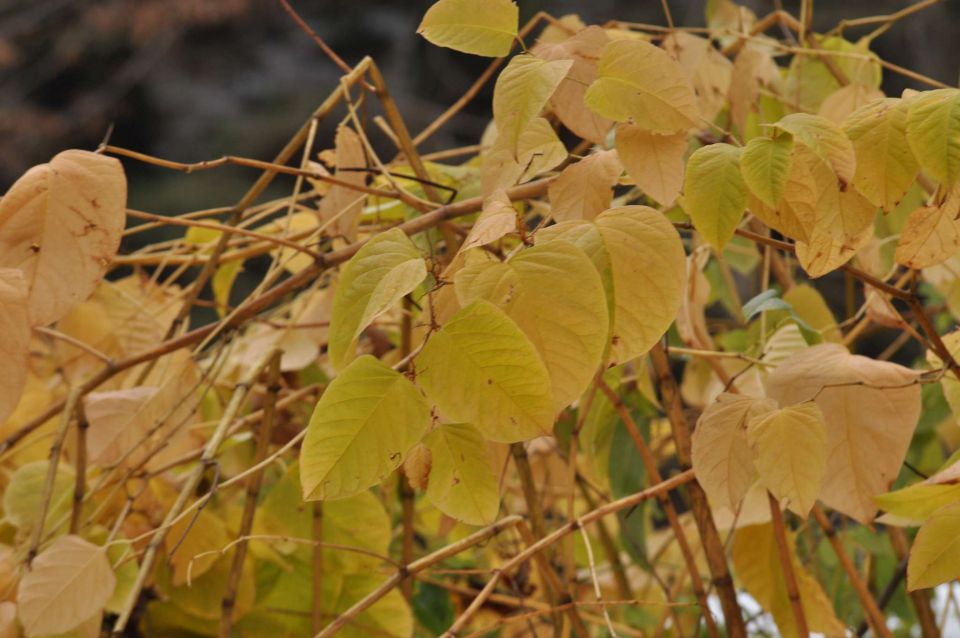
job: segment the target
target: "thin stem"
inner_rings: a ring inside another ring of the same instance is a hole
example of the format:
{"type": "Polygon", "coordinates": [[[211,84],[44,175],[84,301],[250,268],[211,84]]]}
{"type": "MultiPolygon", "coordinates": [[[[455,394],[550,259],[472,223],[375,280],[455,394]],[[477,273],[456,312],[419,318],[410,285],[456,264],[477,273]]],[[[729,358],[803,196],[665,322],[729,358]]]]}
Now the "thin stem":
{"type": "Polygon", "coordinates": [[[773,531],[778,551],[778,555],[787,594],[793,614],[798,636],[808,636],[809,632],[806,617],[800,596],[783,518],[779,503],[773,495],[768,492],[768,501],[771,514],[773,531]]]}

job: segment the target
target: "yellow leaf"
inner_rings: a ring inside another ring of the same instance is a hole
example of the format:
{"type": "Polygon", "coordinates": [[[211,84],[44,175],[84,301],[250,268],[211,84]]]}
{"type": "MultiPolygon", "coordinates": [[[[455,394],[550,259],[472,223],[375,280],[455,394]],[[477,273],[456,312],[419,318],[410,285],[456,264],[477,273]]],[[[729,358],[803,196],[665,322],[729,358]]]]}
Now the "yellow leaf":
{"type": "Polygon", "coordinates": [[[125,221],[126,203],[126,181],[120,161],[104,155],[80,150],[69,150],[56,155],[49,163],[33,167],[17,180],[0,202],[0,268],[17,268],[22,270],[27,283],[30,321],[32,325],[48,325],[63,316],[72,306],[88,297],[93,291],[118,249],[125,221]]]}
{"type": "Polygon", "coordinates": [[[604,281],[612,317],[611,339],[613,360],[621,364],[646,353],[667,330],[676,316],[681,304],[686,266],[683,246],[677,231],[663,214],[647,206],[625,206],[604,211],[592,222],[579,220],[564,222],[543,229],[537,234],[538,242],[564,239],[578,246],[590,257],[604,281]]]}
{"type": "MultiPolygon", "coordinates": [[[[357,227],[366,195],[348,186],[334,184],[320,202],[320,215],[327,225],[326,233],[335,236],[342,236],[351,241],[357,238],[357,227]]],[[[361,186],[366,183],[366,174],[364,170],[367,166],[363,145],[359,135],[344,123],[337,128],[335,140],[335,155],[336,169],[333,177],[347,184],[361,186]]]]}
{"type": "Polygon", "coordinates": [[[740,171],[740,149],[728,144],[718,143],[702,147],[693,153],[688,161],[684,185],[683,208],[691,218],[695,227],[705,240],[719,252],[733,236],[746,208],[747,189],[740,171]]]}
{"type": "Polygon", "coordinates": [[[903,227],[895,252],[895,261],[908,267],[918,269],[932,266],[945,262],[960,251],[960,222],[957,218],[957,214],[960,210],[960,193],[953,192],[944,203],[938,206],[922,206],[911,213],[903,227]]]}
{"type": "Polygon", "coordinates": [[[911,548],[907,571],[907,587],[909,591],[932,587],[960,577],[960,503],[953,503],[938,510],[931,515],[920,529],[911,548]]]}
{"type": "Polygon", "coordinates": [[[509,53],[518,30],[519,12],[517,5],[512,0],[491,0],[480,3],[470,0],[439,0],[427,10],[416,32],[435,45],[477,55],[492,57],[503,57],[509,53]]]}
{"type": "Polygon", "coordinates": [[[912,150],[921,167],[932,177],[946,187],[952,186],[960,176],[960,90],[951,88],[921,92],[909,100],[906,128],[907,139],[912,150]]]}
{"type": "MultiPolygon", "coordinates": [[[[753,525],[737,529],[734,535],[732,555],[735,572],[739,581],[764,609],[771,613],[783,638],[798,638],[793,612],[787,593],[777,545],[772,526],[768,523],[763,525],[753,525]]],[[[830,635],[844,635],[846,629],[843,624],[835,615],[831,602],[816,580],[802,565],[793,548],[795,544],[795,533],[787,532],[789,553],[807,623],[810,631],[830,635]]]]}
{"type": "Polygon", "coordinates": [[[612,190],[623,170],[616,151],[604,150],[593,154],[565,168],[560,174],[548,187],[548,193],[552,208],[551,213],[555,220],[560,221],[581,219],[590,220],[611,206],[613,194],[612,190]]]}
{"type": "Polygon", "coordinates": [[[824,416],[827,429],[827,472],[820,498],[829,506],[864,523],[871,521],[876,511],[873,496],[887,491],[899,472],[920,414],[920,387],[917,383],[917,372],[895,364],[850,354],[843,346],[836,344],[820,344],[796,353],[769,374],[767,393],[783,407],[814,400],[824,416]]]}
{"type": "Polygon", "coordinates": [[[576,400],[588,386],[601,362],[607,340],[609,321],[603,284],[591,261],[579,248],[565,241],[554,241],[523,250],[507,262],[477,262],[460,270],[455,280],[458,298],[464,307],[476,299],[484,299],[498,306],[524,333],[539,353],[550,375],[554,407],[557,412],[576,400]]]}
{"type": "Polygon", "coordinates": [[[446,515],[470,525],[483,525],[492,523],[496,518],[499,507],[499,487],[483,437],[477,429],[467,424],[446,424],[438,427],[425,437],[423,443],[430,450],[431,465],[426,495],[429,500],[446,515]]]}
{"type": "Polygon", "coordinates": [[[10,268],[0,268],[0,351],[3,355],[4,364],[0,373],[0,423],[4,422],[15,410],[23,393],[26,383],[31,332],[29,318],[27,283],[20,269],[10,268]]]}
{"type": "Polygon", "coordinates": [[[433,334],[415,360],[417,381],[438,408],[441,418],[449,422],[466,422],[474,424],[487,439],[506,443],[520,441],[551,433],[554,413],[548,372],[534,346],[515,323],[493,304],[479,299],[459,311],[437,332],[433,334]]]}
{"type": "Polygon", "coordinates": [[[823,297],[817,289],[808,284],[800,284],[783,293],[783,297],[793,308],[795,313],[812,328],[818,332],[826,341],[842,341],[842,335],[837,325],[836,319],[823,297]]]}
{"type": "Polygon", "coordinates": [[[58,538],[35,558],[30,569],[20,581],[17,597],[20,618],[25,636],[30,637],[67,632],[79,626],[90,617],[100,613],[113,591],[116,581],[104,548],[96,546],[74,535],[66,535],[58,538]]]}
{"type": "Polygon", "coordinates": [[[822,117],[804,113],[794,113],[783,118],[775,124],[776,127],[793,135],[795,142],[805,145],[829,165],[844,184],[850,184],[853,180],[856,169],[856,156],[853,145],[836,124],[822,117]]]}
{"type": "Polygon", "coordinates": [[[494,87],[493,104],[493,114],[498,132],[498,142],[516,154],[521,136],[528,126],[539,114],[573,64],[571,60],[546,61],[528,54],[514,56],[499,76],[494,87]]]}
{"type": "Polygon", "coordinates": [[[808,402],[779,409],[750,418],[747,429],[747,438],[757,454],[756,465],[760,479],[768,490],[785,506],[803,518],[807,516],[815,503],[823,482],[826,462],[826,429],[823,416],[816,403],[808,402]]]}
{"type": "Polygon", "coordinates": [[[609,43],[604,49],[598,64],[599,77],[588,89],[585,96],[586,104],[599,115],[618,122],[632,121],[635,125],[655,133],[673,133],[686,130],[697,125],[699,118],[695,94],[684,76],[683,68],[663,50],[643,40],[617,40],[609,43]]]}
{"type": "Polygon", "coordinates": [[[220,553],[232,539],[228,534],[225,521],[205,508],[198,512],[196,518],[189,516],[183,518],[171,527],[165,541],[168,554],[168,564],[172,568],[171,581],[174,586],[186,584],[190,580],[198,578],[209,570],[223,557],[220,553]]]}
{"type": "Polygon", "coordinates": [[[765,204],[773,208],[778,207],[786,185],[791,162],[791,155],[793,148],[793,138],[789,135],[780,135],[774,138],[758,137],[751,139],[743,150],[740,157],[740,167],[744,181],[752,193],[765,204]]]}
{"type": "Polygon", "coordinates": [[[510,148],[498,139],[496,144],[482,156],[481,175],[481,191],[486,195],[522,182],[526,182],[557,166],[567,158],[567,150],[548,121],[541,117],[535,117],[521,133],[515,149],[510,148]]]}
{"type": "Polygon", "coordinates": [[[601,27],[593,25],[578,30],[575,34],[555,43],[545,42],[543,35],[532,51],[538,56],[549,61],[568,59],[573,60],[573,66],[550,99],[551,106],[563,125],[580,137],[596,144],[604,144],[612,122],[588,109],[583,100],[588,86],[598,78],[597,61],[609,39],[601,27]]]}
{"type": "Polygon", "coordinates": [[[495,242],[508,234],[517,230],[518,214],[511,201],[504,190],[500,189],[484,201],[484,205],[480,215],[470,230],[460,249],[461,251],[495,242]]]}
{"type": "Polygon", "coordinates": [[[706,39],[684,31],[672,31],[663,39],[662,47],[681,64],[696,93],[701,117],[707,121],[713,121],[725,104],[732,76],[732,63],[706,39]]]}
{"type": "Polygon", "coordinates": [[[329,349],[330,361],[335,368],[342,369],[355,357],[356,343],[361,333],[379,316],[417,287],[426,275],[426,266],[417,248],[399,228],[393,228],[376,236],[364,245],[343,267],[335,294],[329,330],[329,349]]]}
{"type": "Polygon", "coordinates": [[[702,412],[692,437],[692,462],[698,481],[707,493],[712,504],[736,512],[740,503],[756,478],[753,456],[747,442],[747,424],[751,419],[776,409],[776,404],[770,400],[754,398],[737,394],[723,393],[702,412]]]}
{"type": "Polygon", "coordinates": [[[935,512],[942,507],[960,500],[960,484],[955,483],[941,484],[935,484],[924,481],[899,490],[874,496],[874,500],[878,507],[886,513],[882,520],[886,520],[890,524],[913,525],[920,525],[935,512]]]}
{"type": "Polygon", "coordinates": [[[885,96],[883,92],[876,88],[868,87],[858,83],[852,83],[838,89],[827,97],[820,106],[818,115],[841,126],[849,116],[860,108],[878,100],[882,100],[885,96]]]}
{"type": "MultiPolygon", "coordinates": [[[[786,74],[785,98],[799,110],[809,112],[817,112],[825,100],[840,87],[840,82],[819,56],[801,54],[793,57],[789,69],[786,74]]],[[[829,57],[833,66],[852,84],[874,89],[880,87],[881,75],[881,67],[877,56],[870,52],[866,44],[849,42],[839,37],[830,36],[820,39],[818,47],[825,51],[838,53],[829,57]]]]}
{"type": "Polygon", "coordinates": [[[853,144],[857,160],[857,166],[853,184],[870,202],[890,213],[897,206],[915,180],[920,167],[907,140],[906,128],[909,103],[895,98],[888,98],[871,103],[851,114],[843,124],[844,132],[853,144]]]}
{"type": "Polygon", "coordinates": [[[766,47],[747,43],[738,54],[734,61],[728,95],[731,117],[736,128],[747,139],[753,136],[747,134],[754,129],[748,127],[752,119],[760,119],[755,124],[766,123],[777,117],[769,118],[764,108],[764,97],[760,91],[774,95],[782,94],[782,82],[779,68],[766,47]]]}
{"type": "Polygon", "coordinates": [[[684,156],[688,148],[686,132],[669,135],[659,135],[650,133],[643,129],[629,124],[620,124],[616,130],[616,148],[619,158],[630,177],[643,192],[662,206],[667,207],[671,206],[679,194],[683,184],[684,168],[684,156]]]}
{"type": "Polygon", "coordinates": [[[824,190],[818,204],[816,225],[811,234],[808,242],[798,241],[796,252],[798,261],[811,277],[819,277],[832,271],[851,259],[856,252],[866,245],[873,236],[873,223],[877,211],[876,207],[853,188],[842,192],[836,190],[831,186],[824,190]]]}
{"type": "Polygon", "coordinates": [[[420,393],[410,381],[372,356],[363,355],[345,368],[328,386],[314,410],[300,453],[300,475],[304,500],[342,499],[359,493],[380,482],[402,463],[405,455],[420,440],[430,421],[429,408],[420,393]]]}

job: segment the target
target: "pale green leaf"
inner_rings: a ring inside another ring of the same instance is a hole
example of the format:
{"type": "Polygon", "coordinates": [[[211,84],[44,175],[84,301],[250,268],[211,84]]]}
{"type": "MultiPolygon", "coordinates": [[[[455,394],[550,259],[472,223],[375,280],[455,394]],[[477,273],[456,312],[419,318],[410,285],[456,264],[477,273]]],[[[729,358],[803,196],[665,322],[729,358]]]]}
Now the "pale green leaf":
{"type": "Polygon", "coordinates": [[[740,167],[744,181],[754,195],[767,205],[774,208],[778,206],[786,185],[790,165],[793,140],[791,135],[781,135],[774,138],[758,137],[751,139],[743,150],[740,159],[740,167]]]}
{"type": "Polygon", "coordinates": [[[437,427],[424,438],[423,442],[430,452],[431,465],[426,497],[444,514],[470,525],[483,525],[493,523],[499,509],[499,490],[498,483],[485,442],[479,431],[469,424],[447,424],[437,427]]]}
{"type": "Polygon", "coordinates": [[[472,423],[490,440],[510,443],[529,439],[551,433],[554,415],[549,374],[534,346],[517,325],[493,304],[483,300],[477,300],[459,311],[437,332],[433,334],[415,360],[417,380],[446,421],[472,423]]]}
{"type": "Polygon", "coordinates": [[[492,57],[503,57],[509,53],[518,31],[519,13],[517,5],[511,0],[486,0],[480,3],[473,0],[439,0],[427,10],[416,32],[435,45],[477,55],[492,57]]]}
{"type": "Polygon", "coordinates": [[[853,145],[840,128],[834,123],[822,117],[805,113],[794,113],[783,118],[774,125],[778,128],[793,135],[795,141],[806,146],[829,165],[844,184],[849,184],[853,181],[856,169],[856,156],[853,145]]]}
{"type": "Polygon", "coordinates": [[[909,591],[932,587],[960,577],[960,503],[953,503],[938,510],[929,518],[920,529],[911,548],[907,571],[907,587],[909,591]]]}
{"type": "Polygon", "coordinates": [[[599,77],[587,90],[585,97],[588,107],[600,115],[618,122],[630,121],[639,127],[654,133],[673,133],[695,127],[699,121],[699,113],[695,95],[682,67],[663,50],[646,41],[629,39],[611,41],[604,49],[598,64],[599,77]]]}
{"type": "Polygon", "coordinates": [[[683,206],[699,233],[719,252],[733,236],[746,208],[747,188],[740,170],[740,149],[729,144],[718,143],[702,147],[693,153],[688,161],[684,185],[683,206]]]}
{"type": "Polygon", "coordinates": [[[907,139],[912,150],[921,167],[933,178],[945,186],[952,186],[960,176],[960,89],[944,88],[920,93],[910,100],[906,128],[907,139]]]}
{"type": "Polygon", "coordinates": [[[430,421],[428,405],[414,385],[402,375],[371,356],[365,355],[355,360],[330,383],[314,410],[300,453],[300,474],[304,498],[308,500],[342,499],[357,494],[380,482],[402,463],[404,456],[422,437],[430,421]]]}
{"type": "Polygon", "coordinates": [[[354,357],[358,337],[373,320],[415,289],[426,276],[426,266],[418,250],[401,229],[395,228],[376,236],[359,249],[343,268],[334,298],[329,330],[329,354],[331,363],[338,369],[343,369],[354,357]]]}

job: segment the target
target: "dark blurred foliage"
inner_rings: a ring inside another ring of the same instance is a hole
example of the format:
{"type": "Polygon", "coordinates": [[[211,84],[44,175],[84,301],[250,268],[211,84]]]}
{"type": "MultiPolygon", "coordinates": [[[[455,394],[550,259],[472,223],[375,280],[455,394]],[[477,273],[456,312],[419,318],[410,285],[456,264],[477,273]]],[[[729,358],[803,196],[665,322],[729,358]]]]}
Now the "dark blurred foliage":
{"type": "MultiPolygon", "coordinates": [[[[335,84],[341,72],[292,21],[275,0],[0,0],[0,190],[4,190],[27,168],[68,147],[95,148],[112,122],[114,144],[177,160],[194,161],[230,154],[270,159],[335,84]]],[[[411,130],[418,132],[462,94],[489,61],[430,46],[414,32],[430,0],[291,0],[303,17],[350,65],[368,54],[377,60],[411,130]]],[[[877,40],[875,48],[882,57],[952,84],[957,80],[960,1],[946,0],[901,22],[877,40]]],[[[125,161],[131,182],[131,207],[157,212],[178,212],[233,203],[253,177],[248,169],[229,167],[187,176],[125,161]]],[[[664,24],[659,0],[520,0],[522,20],[542,9],[556,15],[579,13],[587,23],[616,19],[664,24]]],[[[476,142],[489,116],[489,89],[422,148],[427,151],[476,142]]],[[[891,12],[910,4],[903,0],[816,0],[816,28],[826,30],[840,19],[891,12]]],[[[676,24],[703,25],[704,0],[669,0],[676,24]]],[[[336,119],[331,117],[319,131],[318,148],[329,145],[336,119]]],[[[774,7],[773,0],[746,1],[760,15],[774,7]]],[[[888,74],[886,90],[897,92],[910,84],[888,74]]]]}

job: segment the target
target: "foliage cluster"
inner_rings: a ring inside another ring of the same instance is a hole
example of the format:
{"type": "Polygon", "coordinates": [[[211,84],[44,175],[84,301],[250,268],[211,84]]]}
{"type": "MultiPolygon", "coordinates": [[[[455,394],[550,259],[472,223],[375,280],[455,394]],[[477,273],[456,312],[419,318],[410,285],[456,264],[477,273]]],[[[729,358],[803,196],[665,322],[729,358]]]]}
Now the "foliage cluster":
{"type": "Polygon", "coordinates": [[[521,28],[512,0],[439,0],[425,14],[418,33],[436,45],[495,59],[466,96],[420,134],[411,136],[373,60],[349,68],[302,24],[346,74],[272,162],[235,156],[188,165],[105,144],[95,151],[67,150],[24,174],[0,201],[0,487],[0,637],[177,636],[746,636],[776,628],[780,635],[941,635],[930,590],[960,576],[960,435],[960,330],[960,91],[878,59],[869,44],[892,24],[936,2],[925,0],[892,15],[848,21],[826,34],[812,33],[812,2],[803,2],[799,18],[779,10],[761,18],[728,0],[709,2],[706,29],[676,28],[664,1],[667,27],[617,22],[597,26],[541,13],[521,28]],[[235,165],[261,174],[234,206],[164,217],[128,208],[120,157],[186,172],[235,165]],[[493,79],[492,121],[478,145],[421,155],[416,149],[493,79]],[[176,237],[121,255],[122,238],[163,226],[181,230],[176,237]],[[924,87],[891,98],[880,91],[883,73],[903,73],[924,87]],[[265,263],[265,276],[249,295],[233,290],[240,270],[265,263]],[[265,188],[280,175],[293,177],[290,196],[261,203],[265,188]],[[318,151],[317,122],[341,117],[331,148],[318,151]],[[213,307],[219,319],[191,327],[194,308],[213,307]],[[744,591],[770,616],[745,616],[744,591]],[[375,152],[380,136],[396,146],[393,159],[375,152]],[[874,28],[854,41],[848,29],[874,28]]]}

